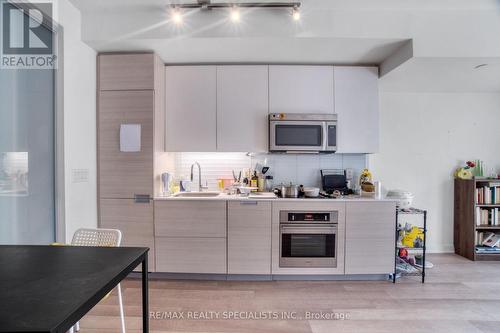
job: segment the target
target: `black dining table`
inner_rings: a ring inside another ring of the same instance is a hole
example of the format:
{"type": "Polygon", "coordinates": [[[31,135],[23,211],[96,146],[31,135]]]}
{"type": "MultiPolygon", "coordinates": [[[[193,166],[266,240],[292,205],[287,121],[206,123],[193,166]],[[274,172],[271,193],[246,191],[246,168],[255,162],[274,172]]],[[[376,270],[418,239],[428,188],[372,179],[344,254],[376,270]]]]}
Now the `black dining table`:
{"type": "Polygon", "coordinates": [[[0,249],[0,332],[66,332],[139,265],[142,264],[142,298],[143,332],[149,332],[148,303],[148,248],[138,247],[93,247],[57,246],[2,245],[0,249]]]}

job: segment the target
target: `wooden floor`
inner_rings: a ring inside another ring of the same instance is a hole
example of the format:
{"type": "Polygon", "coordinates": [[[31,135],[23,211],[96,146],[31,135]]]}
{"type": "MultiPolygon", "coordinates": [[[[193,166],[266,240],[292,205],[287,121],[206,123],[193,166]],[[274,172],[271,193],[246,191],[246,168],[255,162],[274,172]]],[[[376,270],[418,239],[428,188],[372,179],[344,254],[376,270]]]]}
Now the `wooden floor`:
{"type": "MultiPolygon", "coordinates": [[[[292,282],[284,281],[260,282],[155,280],[150,282],[150,311],[156,311],[165,316],[170,312],[179,316],[211,311],[219,315],[220,319],[151,319],[151,332],[281,332],[285,333],[304,332],[324,333],[337,332],[455,332],[473,333],[478,332],[500,332],[500,262],[472,262],[457,255],[428,255],[435,267],[428,271],[427,281],[423,286],[414,278],[406,278],[395,285],[389,282],[342,282],[308,281],[292,282]],[[246,316],[257,315],[269,311],[279,316],[295,314],[296,319],[283,320],[221,319],[236,312],[246,316]],[[325,319],[321,320],[305,320],[305,312],[344,315],[344,320],[325,319]]],[[[91,332],[96,333],[119,332],[120,324],[116,293],[93,308],[81,321],[81,333],[91,332]]],[[[123,284],[127,332],[141,332],[140,280],[127,280],[123,284]]]]}

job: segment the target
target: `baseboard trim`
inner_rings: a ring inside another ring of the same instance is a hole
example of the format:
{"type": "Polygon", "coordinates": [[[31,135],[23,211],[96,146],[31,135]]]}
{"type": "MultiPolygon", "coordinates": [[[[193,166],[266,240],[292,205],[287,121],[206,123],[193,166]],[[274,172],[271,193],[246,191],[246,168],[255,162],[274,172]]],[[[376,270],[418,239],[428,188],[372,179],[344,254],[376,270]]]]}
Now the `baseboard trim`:
{"type": "MultiPolygon", "coordinates": [[[[363,274],[341,275],[292,275],[288,274],[272,275],[232,274],[207,274],[185,273],[165,273],[153,272],[149,274],[150,280],[186,280],[229,281],[385,281],[389,280],[389,274],[363,274]]],[[[141,273],[133,272],[127,277],[134,279],[141,279],[141,273]]]]}

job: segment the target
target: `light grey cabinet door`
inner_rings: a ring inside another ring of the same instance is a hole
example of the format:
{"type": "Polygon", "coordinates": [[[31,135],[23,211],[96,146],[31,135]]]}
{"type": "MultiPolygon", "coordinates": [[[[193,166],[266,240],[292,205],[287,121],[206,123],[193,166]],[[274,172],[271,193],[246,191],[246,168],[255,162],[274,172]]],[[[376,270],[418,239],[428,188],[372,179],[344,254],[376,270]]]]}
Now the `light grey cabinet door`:
{"type": "Polygon", "coordinates": [[[333,66],[310,66],[288,65],[271,65],[269,68],[269,113],[334,113],[334,79],[333,66]]]}
{"type": "MultiPolygon", "coordinates": [[[[134,199],[99,199],[99,227],[104,228],[117,229],[121,231],[122,235],[122,242],[121,246],[144,247],[149,247],[148,262],[149,270],[155,272],[155,249],[154,238],[153,215],[153,202],[139,203],[135,202],[134,199]]],[[[142,269],[139,266],[137,270],[142,269]]]]}
{"type": "Polygon", "coordinates": [[[271,203],[260,201],[230,201],[228,204],[228,274],[271,274],[271,203]]]}
{"type": "Polygon", "coordinates": [[[364,67],[334,66],[335,90],[335,110],[338,115],[338,127],[337,135],[338,153],[374,153],[379,151],[379,109],[378,86],[378,69],[375,67],[364,67]]]}
{"type": "Polygon", "coordinates": [[[167,66],[165,74],[166,90],[166,132],[165,151],[199,152],[206,151],[216,151],[216,117],[216,66],[167,66]]]}
{"type": "Polygon", "coordinates": [[[157,254],[156,259],[156,268],[158,272],[179,273],[197,273],[201,274],[205,273],[226,274],[226,238],[200,238],[190,237],[184,238],[156,237],[157,254]]]}
{"type": "Polygon", "coordinates": [[[98,188],[100,198],[133,198],[137,194],[153,196],[153,138],[154,116],[154,90],[134,90],[132,91],[100,91],[99,96],[98,129],[98,188]],[[141,128],[141,141],[140,152],[120,152],[120,124],[139,124],[141,128]]]}
{"type": "Polygon", "coordinates": [[[98,80],[99,90],[154,90],[155,65],[155,56],[153,53],[137,54],[131,54],[102,54],[98,56],[98,63],[99,75],[98,80]]]}
{"type": "Polygon", "coordinates": [[[346,202],[346,209],[345,264],[345,274],[387,274],[392,273],[394,269],[395,227],[395,211],[396,207],[394,202],[382,201],[384,202],[346,202]]]}
{"type": "Polygon", "coordinates": [[[154,215],[156,255],[156,268],[158,272],[193,273],[216,273],[225,274],[227,270],[226,243],[227,239],[226,234],[226,202],[219,200],[170,200],[156,200],[154,204],[155,217],[154,215]]]}
{"type": "Polygon", "coordinates": [[[226,202],[221,200],[170,200],[155,200],[155,235],[169,237],[219,237],[226,238],[226,202]]]}
{"type": "Polygon", "coordinates": [[[250,65],[240,66],[226,65],[228,66],[217,66],[217,151],[234,152],[263,152],[268,150],[268,66],[254,66],[250,65]]]}

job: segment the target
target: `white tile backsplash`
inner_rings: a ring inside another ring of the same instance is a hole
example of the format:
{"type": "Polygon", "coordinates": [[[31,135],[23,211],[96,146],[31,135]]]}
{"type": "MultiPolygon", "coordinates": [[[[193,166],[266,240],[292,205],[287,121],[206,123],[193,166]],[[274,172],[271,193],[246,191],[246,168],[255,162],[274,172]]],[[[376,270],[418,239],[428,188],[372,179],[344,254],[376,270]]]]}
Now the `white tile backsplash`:
{"type": "MultiPolygon", "coordinates": [[[[167,153],[170,160],[170,171],[177,179],[184,178],[189,178],[191,165],[196,161],[200,163],[202,170],[202,184],[208,183],[209,190],[217,190],[217,178],[232,178],[232,169],[238,174],[239,170],[252,169],[258,164],[270,167],[268,175],[273,175],[275,185],[282,183],[290,183],[321,187],[320,169],[337,169],[350,168],[354,169],[354,179],[359,178],[360,171],[366,167],[366,154],[330,154],[326,155],[290,154],[269,154],[261,153],[249,155],[245,153],[218,153],[214,152],[208,153],[176,152],[178,153],[167,153]]],[[[198,171],[195,167],[195,174],[194,189],[198,185],[197,180],[198,171]]]]}

